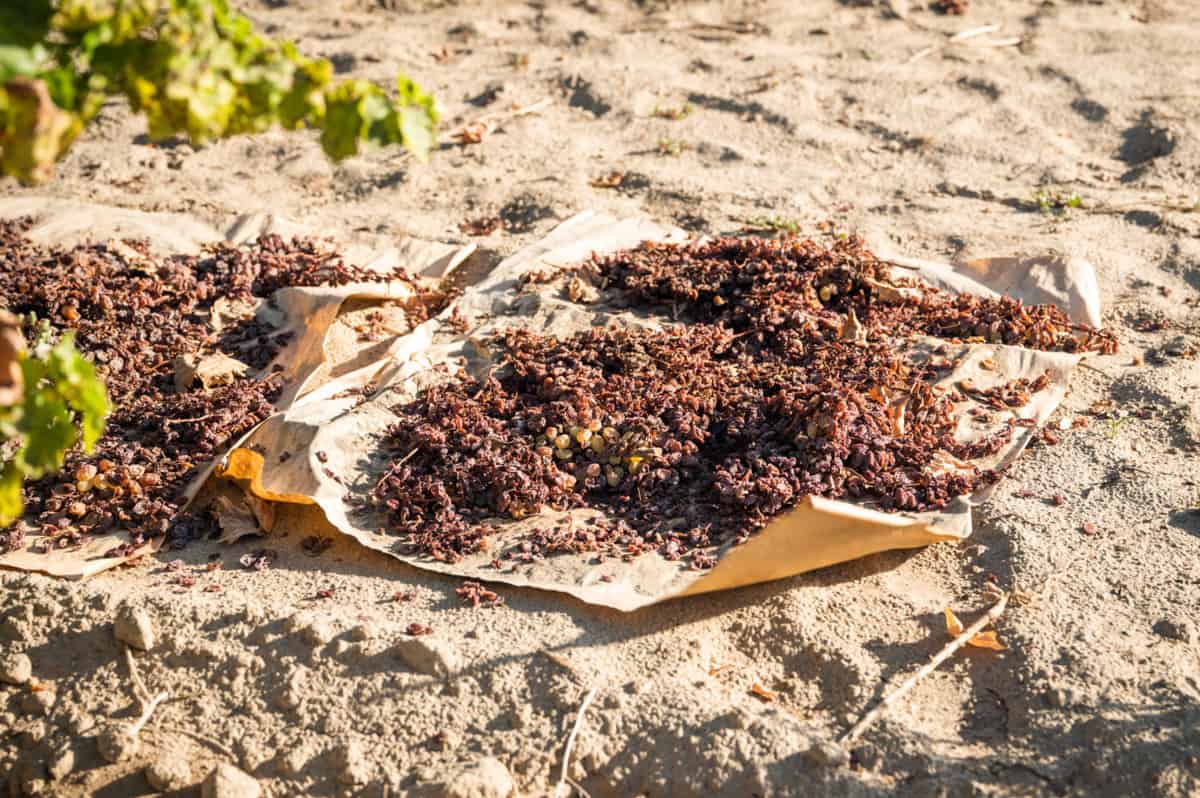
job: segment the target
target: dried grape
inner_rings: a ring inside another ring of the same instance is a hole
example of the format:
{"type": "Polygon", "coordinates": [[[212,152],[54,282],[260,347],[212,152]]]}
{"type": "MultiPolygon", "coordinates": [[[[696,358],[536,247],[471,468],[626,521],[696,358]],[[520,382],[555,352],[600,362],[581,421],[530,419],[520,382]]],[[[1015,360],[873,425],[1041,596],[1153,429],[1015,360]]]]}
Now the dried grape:
{"type": "Polygon", "coordinates": [[[994,407],[1020,407],[1047,384],[1047,377],[1013,380],[985,391],[969,386],[945,392],[932,386],[948,362],[915,357],[906,343],[919,336],[1020,345],[1037,349],[1114,351],[1116,342],[1107,332],[1073,324],[1057,308],[944,293],[911,279],[892,280],[888,266],[851,239],[828,247],[809,241],[740,238],[685,245],[649,244],[584,264],[608,286],[610,303],[659,313],[679,322],[662,330],[592,329],[559,341],[516,327],[494,340],[503,365],[484,380],[442,383],[397,408],[385,443],[396,455],[362,508],[384,513],[388,532],[401,536],[413,552],[450,562],[483,550],[495,518],[519,519],[547,510],[599,509],[613,523],[543,527],[501,556],[528,562],[557,551],[615,550],[626,559],[651,550],[699,569],[713,566],[712,546],[744,539],[807,495],[852,500],[886,511],[934,511],[998,476],[978,468],[944,469],[945,456],[974,460],[997,452],[1013,437],[1013,423],[969,444],[957,440],[955,403],[967,394],[994,407]]]}

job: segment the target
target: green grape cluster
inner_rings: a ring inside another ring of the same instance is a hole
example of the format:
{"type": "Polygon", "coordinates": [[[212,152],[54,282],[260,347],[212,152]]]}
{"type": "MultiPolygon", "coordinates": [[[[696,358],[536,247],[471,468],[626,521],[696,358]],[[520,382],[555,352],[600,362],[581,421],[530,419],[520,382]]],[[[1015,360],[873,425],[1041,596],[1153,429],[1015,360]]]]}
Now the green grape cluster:
{"type": "Polygon", "coordinates": [[[612,488],[618,487],[627,473],[636,475],[653,458],[662,457],[662,448],[645,446],[645,437],[634,431],[622,432],[615,427],[604,425],[599,419],[593,419],[583,426],[549,426],[533,440],[537,454],[546,459],[554,458],[564,467],[574,466],[576,482],[585,478],[597,479],[603,476],[605,483],[612,488]]]}
{"type": "Polygon", "coordinates": [[[257,36],[249,20],[229,10],[226,0],[18,0],[0,7],[0,171],[31,183],[51,176],[54,165],[109,97],[123,97],[147,118],[150,139],[160,140],[182,133],[198,144],[238,134],[263,131],[271,127],[320,129],[322,147],[331,158],[340,159],[356,154],[363,143],[401,144],[423,159],[433,145],[437,114],[434,99],[402,75],[393,94],[367,80],[334,81],[329,61],[303,57],[292,44],[257,36]]]}
{"type": "Polygon", "coordinates": [[[79,441],[89,452],[103,433],[110,406],[104,386],[97,377],[93,365],[78,352],[69,333],[52,345],[47,342],[35,347],[33,354],[25,352],[15,317],[0,311],[0,459],[6,460],[0,472],[0,528],[7,525],[22,514],[22,483],[24,479],[39,478],[60,468],[67,452],[79,441]]]}

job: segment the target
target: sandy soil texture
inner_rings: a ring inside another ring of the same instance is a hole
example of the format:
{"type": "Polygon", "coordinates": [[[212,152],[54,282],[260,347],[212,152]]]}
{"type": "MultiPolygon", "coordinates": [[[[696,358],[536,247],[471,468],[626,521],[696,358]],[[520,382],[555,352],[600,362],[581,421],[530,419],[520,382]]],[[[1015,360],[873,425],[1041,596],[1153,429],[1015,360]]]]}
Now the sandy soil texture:
{"type": "Polygon", "coordinates": [[[148,144],[141,121],[113,105],[38,193],[149,210],[185,211],[221,227],[239,213],[269,209],[341,239],[469,239],[460,223],[501,220],[479,243],[507,254],[583,208],[645,216],[709,234],[795,225],[803,236],[856,232],[897,253],[940,259],[1056,250],[1090,258],[1100,277],[1107,323],[1123,345],[1117,357],[1088,360],[1055,420],[1088,422],[1028,452],[976,518],[976,534],[966,544],[884,555],[783,581],[622,614],[529,590],[503,589],[503,608],[464,607],[449,581],[341,543],[311,558],[295,536],[175,551],[80,584],[2,573],[0,636],[5,675],[16,677],[26,654],[40,689],[0,684],[0,768],[13,791],[68,796],[190,795],[218,761],[237,765],[271,795],[551,795],[559,781],[565,741],[587,691],[598,691],[580,726],[567,772],[590,796],[787,795],[1197,795],[1200,787],[1200,372],[1200,10],[1192,0],[969,0],[965,16],[941,16],[912,1],[418,3],[401,0],[244,0],[236,4],[270,32],[332,59],[341,73],[387,81],[402,68],[441,98],[446,134],[482,118],[495,124],[481,143],[446,142],[427,165],[390,150],[330,165],[310,137],[269,133],[196,149],[184,143],[148,144]],[[983,589],[990,583],[1032,594],[1009,607],[996,625],[1006,651],[961,651],[844,751],[835,742],[894,682],[915,670],[945,644],[944,607],[970,622],[990,605],[983,589]],[[140,714],[113,625],[124,601],[143,609],[157,639],[134,659],[150,692],[169,691],[131,757],[110,765],[97,752],[102,730],[140,714]],[[281,554],[268,571],[243,570],[238,558],[266,544],[281,554]],[[411,622],[432,626],[424,652],[396,646],[411,622]],[[195,587],[181,591],[167,563],[176,558],[199,571],[195,587]],[[754,684],[778,695],[769,703],[751,693],[754,684]]]}

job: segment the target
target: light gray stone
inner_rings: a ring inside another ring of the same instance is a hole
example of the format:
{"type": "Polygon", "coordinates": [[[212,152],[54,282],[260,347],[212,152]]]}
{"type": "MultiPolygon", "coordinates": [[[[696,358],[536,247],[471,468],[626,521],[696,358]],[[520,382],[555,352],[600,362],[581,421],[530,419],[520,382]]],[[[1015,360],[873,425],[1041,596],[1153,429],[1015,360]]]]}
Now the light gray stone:
{"type": "Polygon", "coordinates": [[[263,792],[260,785],[254,778],[228,763],[221,763],[212,771],[202,784],[201,793],[202,798],[259,798],[263,792]]]}
{"type": "Polygon", "coordinates": [[[117,640],[123,642],[136,649],[145,651],[153,647],[156,639],[152,621],[148,612],[143,608],[126,605],[119,609],[114,624],[114,634],[117,640]]]}
{"type": "Polygon", "coordinates": [[[11,685],[22,685],[29,681],[32,675],[32,664],[30,658],[24,654],[9,654],[0,657],[0,682],[11,685]]]}
{"type": "Polygon", "coordinates": [[[458,660],[454,651],[446,641],[429,635],[401,639],[395,646],[393,650],[394,655],[415,671],[428,675],[445,677],[455,672],[458,668],[458,660]]]}
{"type": "Polygon", "coordinates": [[[153,788],[160,791],[174,791],[182,789],[193,783],[194,775],[190,761],[186,754],[186,749],[179,746],[168,746],[163,747],[156,759],[145,770],[146,779],[153,788]]]}
{"type": "Polygon", "coordinates": [[[510,773],[503,763],[491,756],[469,764],[453,772],[443,783],[442,798],[510,798],[516,789],[510,773]]]}

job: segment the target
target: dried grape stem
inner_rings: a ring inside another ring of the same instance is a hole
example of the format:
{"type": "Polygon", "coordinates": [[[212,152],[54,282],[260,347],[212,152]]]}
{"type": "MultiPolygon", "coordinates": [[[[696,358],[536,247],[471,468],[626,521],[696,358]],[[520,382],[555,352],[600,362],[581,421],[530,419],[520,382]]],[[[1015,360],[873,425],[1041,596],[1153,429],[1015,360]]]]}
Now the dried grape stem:
{"type": "Polygon", "coordinates": [[[943,662],[1003,613],[1009,598],[1009,593],[1004,591],[990,610],[974,622],[936,654],[929,662],[881,700],[878,704],[865,714],[838,742],[845,744],[854,741],[885,712],[887,708],[911,691],[916,685],[930,674],[943,662]]]}

